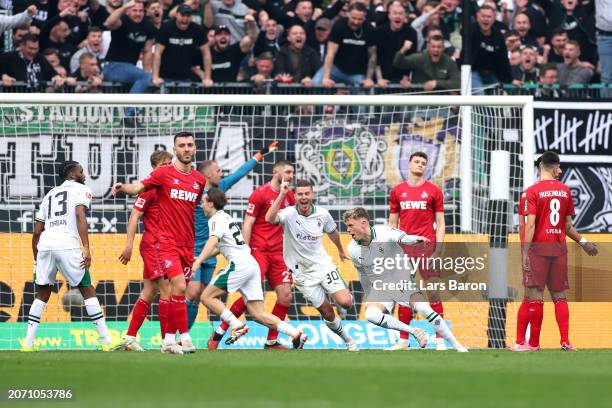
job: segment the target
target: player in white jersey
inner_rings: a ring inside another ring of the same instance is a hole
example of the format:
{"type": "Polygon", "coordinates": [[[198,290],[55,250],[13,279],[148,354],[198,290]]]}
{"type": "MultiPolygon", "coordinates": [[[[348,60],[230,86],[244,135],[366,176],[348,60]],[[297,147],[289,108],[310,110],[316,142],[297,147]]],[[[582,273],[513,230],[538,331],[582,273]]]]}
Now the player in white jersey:
{"type": "Polygon", "coordinates": [[[249,328],[232,313],[219,298],[228,293],[240,291],[246,303],[247,310],[256,321],[270,328],[290,336],[295,349],[302,349],[308,337],[286,322],[264,310],[263,295],[259,265],[252,255],[249,247],[245,242],[241,232],[239,222],[222,210],[228,202],[225,195],[220,189],[212,188],[205,193],[202,206],[205,214],[209,219],[209,238],[204,248],[193,264],[192,271],[198,271],[202,262],[220,253],[228,260],[228,266],[216,276],[204,290],[201,296],[202,303],[210,310],[221,317],[232,329],[230,337],[226,340],[226,344],[231,344],[248,332],[249,328]]]}
{"type": "Polygon", "coordinates": [[[331,295],[337,305],[345,309],[351,308],[353,301],[351,294],[323,245],[323,235],[327,234],[338,250],[341,261],[348,259],[343,250],[336,224],[327,210],[313,205],[313,192],[312,185],[307,180],[297,180],[295,192],[296,205],[279,211],[282,202],[289,191],[288,182],[282,180],[280,193],[266,214],[266,222],[273,224],[280,224],[283,228],[283,255],[285,263],[292,274],[293,280],[296,287],[314,306],[320,313],[329,329],[341,337],[347,345],[348,351],[358,351],[357,345],[342,326],[341,319],[337,316],[326,295],[331,295]]]}
{"type": "Polygon", "coordinates": [[[427,238],[414,235],[408,235],[402,231],[386,226],[379,226],[371,227],[368,213],[364,208],[358,207],[344,213],[343,218],[347,231],[353,238],[348,247],[349,256],[359,272],[361,281],[367,297],[365,317],[371,323],[385,328],[408,332],[414,335],[421,347],[425,347],[427,343],[427,336],[423,330],[414,328],[394,318],[391,314],[396,303],[411,307],[430,322],[434,329],[459,352],[469,351],[459,343],[441,316],[436,313],[425,299],[424,295],[415,287],[412,278],[415,269],[410,266],[408,270],[398,273],[398,266],[392,262],[397,254],[404,254],[400,244],[409,245],[429,242],[427,238]],[[389,264],[393,264],[391,268],[384,268],[389,264]]]}
{"type": "Polygon", "coordinates": [[[88,234],[87,211],[91,203],[92,191],[84,185],[85,179],[82,166],[76,161],[63,162],[60,172],[63,183],[46,194],[36,215],[32,243],[32,247],[35,263],[35,283],[37,287],[36,297],[29,310],[27,334],[21,351],[38,351],[35,341],[35,335],[40,323],[40,318],[49,299],[56,280],[57,271],[61,272],[71,287],[78,287],[83,297],[86,310],[100,336],[103,351],[112,351],[125,348],[125,341],[112,338],[109,334],[101,308],[91,281],[89,269],[92,261],[89,246],[88,234]]]}

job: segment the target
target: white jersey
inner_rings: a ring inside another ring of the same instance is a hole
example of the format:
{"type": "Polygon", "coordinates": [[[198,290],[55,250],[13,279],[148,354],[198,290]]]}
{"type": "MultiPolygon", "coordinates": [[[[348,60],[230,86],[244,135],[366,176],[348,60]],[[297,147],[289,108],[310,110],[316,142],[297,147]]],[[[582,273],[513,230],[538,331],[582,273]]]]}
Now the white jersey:
{"type": "Polygon", "coordinates": [[[238,221],[222,210],[218,210],[215,215],[208,220],[209,235],[219,238],[219,250],[228,261],[236,264],[240,264],[252,259],[250,247],[246,244],[241,232],[240,225],[238,221]]]}
{"type": "Polygon", "coordinates": [[[296,206],[288,207],[278,212],[278,218],[283,228],[283,256],[288,269],[295,273],[326,273],[336,268],[323,245],[323,237],[325,233],[329,234],[337,229],[337,225],[327,210],[313,205],[311,214],[306,217],[300,214],[296,206]]]}
{"type": "Polygon", "coordinates": [[[92,197],[92,192],[90,188],[73,180],[66,180],[61,185],[54,188],[45,195],[34,220],[45,223],[45,228],[38,243],[38,250],[42,251],[49,250],[62,250],[80,248],[80,238],[78,232],[76,218],[76,207],[80,205],[90,208],[92,197]]]}

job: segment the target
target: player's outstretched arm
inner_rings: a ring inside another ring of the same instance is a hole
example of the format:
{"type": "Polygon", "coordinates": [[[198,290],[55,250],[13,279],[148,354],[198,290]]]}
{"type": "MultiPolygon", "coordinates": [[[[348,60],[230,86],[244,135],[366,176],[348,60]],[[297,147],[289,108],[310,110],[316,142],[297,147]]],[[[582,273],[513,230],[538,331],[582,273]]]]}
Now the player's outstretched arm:
{"type": "Polygon", "coordinates": [[[219,252],[217,245],[218,245],[219,241],[218,237],[211,235],[208,240],[202,251],[195,260],[192,266],[192,273],[195,273],[200,267],[202,262],[212,257],[217,255],[219,252]]]}
{"type": "Polygon", "coordinates": [[[289,183],[283,179],[280,186],[280,192],[270,208],[268,210],[265,217],[266,222],[276,225],[280,223],[280,220],[278,216],[278,212],[280,211],[281,204],[289,190],[289,183]]]}
{"type": "Polygon", "coordinates": [[[339,256],[342,262],[343,262],[350,259],[346,254],[344,251],[341,241],[340,236],[338,229],[337,229],[332,232],[328,234],[328,235],[330,239],[334,244],[337,247],[339,256]]]}
{"type": "Polygon", "coordinates": [[[221,179],[220,184],[220,188],[223,192],[227,191],[235,184],[243,178],[253,170],[255,166],[263,161],[265,155],[275,152],[278,148],[278,141],[274,141],[269,145],[257,152],[253,157],[253,158],[245,163],[233,172],[227,176],[221,179]]]}
{"type": "Polygon", "coordinates": [[[37,246],[41,235],[44,230],[45,226],[45,223],[40,221],[36,221],[33,232],[32,241],[32,248],[34,261],[36,261],[38,251],[37,246]]]}
{"type": "Polygon", "coordinates": [[[582,237],[580,233],[574,227],[571,220],[571,216],[567,216],[565,226],[566,234],[573,240],[582,246],[583,250],[590,256],[594,256],[598,254],[598,250],[596,244],[592,242],[587,241],[586,238],[582,237]]]}
{"type": "Polygon", "coordinates": [[[409,245],[413,245],[421,243],[428,243],[431,241],[427,238],[422,236],[414,235],[403,234],[400,238],[399,241],[400,244],[409,245]]]}
{"type": "Polygon", "coordinates": [[[136,195],[141,193],[145,191],[145,187],[144,184],[140,183],[127,184],[121,183],[117,183],[112,186],[111,192],[114,197],[119,193],[123,193],[127,195],[136,195]]]}
{"type": "Polygon", "coordinates": [[[82,251],[83,255],[83,259],[79,265],[84,268],[88,268],[91,264],[92,260],[90,250],[88,236],[88,225],[87,220],[86,207],[82,205],[78,205],[75,207],[76,219],[76,223],[79,236],[83,247],[82,251]]]}
{"type": "Polygon", "coordinates": [[[127,236],[126,243],[123,250],[118,259],[120,260],[123,265],[126,265],[131,259],[132,252],[135,235],[137,230],[138,222],[142,217],[144,213],[135,209],[132,209],[129,219],[127,229],[127,236]]]}

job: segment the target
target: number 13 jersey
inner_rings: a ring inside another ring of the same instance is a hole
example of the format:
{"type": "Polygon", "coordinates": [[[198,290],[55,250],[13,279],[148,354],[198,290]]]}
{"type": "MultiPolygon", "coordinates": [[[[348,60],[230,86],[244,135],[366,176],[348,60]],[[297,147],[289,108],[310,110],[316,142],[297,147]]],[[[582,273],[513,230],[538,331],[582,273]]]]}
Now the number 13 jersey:
{"type": "Polygon", "coordinates": [[[38,245],[38,250],[42,251],[51,250],[80,249],[80,241],[76,221],[76,207],[82,205],[89,209],[92,198],[92,192],[90,188],[73,180],[66,180],[61,185],[54,188],[46,194],[35,217],[36,221],[45,222],[45,228],[40,238],[38,245]]]}

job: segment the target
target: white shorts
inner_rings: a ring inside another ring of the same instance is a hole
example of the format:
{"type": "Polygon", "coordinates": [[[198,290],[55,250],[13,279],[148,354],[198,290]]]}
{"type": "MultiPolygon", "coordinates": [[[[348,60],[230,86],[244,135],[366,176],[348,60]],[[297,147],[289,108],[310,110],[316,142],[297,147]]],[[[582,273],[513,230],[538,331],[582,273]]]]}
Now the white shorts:
{"type": "Polygon", "coordinates": [[[366,308],[368,304],[377,304],[381,305],[386,308],[388,314],[393,314],[395,306],[396,305],[407,307],[411,307],[409,302],[367,302],[366,300],[366,308]]]}
{"type": "Polygon", "coordinates": [[[66,279],[71,287],[84,286],[91,286],[91,280],[89,270],[80,266],[83,259],[82,253],[80,249],[74,248],[63,250],[53,250],[39,251],[37,255],[35,274],[35,283],[38,285],[52,285],[56,283],[56,277],[58,270],[66,279]]]}
{"type": "Polygon", "coordinates": [[[251,301],[256,301],[264,299],[261,281],[261,275],[259,265],[254,261],[237,264],[230,262],[227,267],[214,277],[210,284],[211,284],[230,293],[239,291],[246,302],[251,301]]]}
{"type": "Polygon", "coordinates": [[[320,307],[324,302],[326,298],[326,294],[332,294],[341,290],[348,288],[346,284],[336,268],[326,273],[312,272],[314,273],[294,273],[293,276],[294,283],[297,289],[303,294],[306,299],[312,303],[315,308],[320,307]]]}

